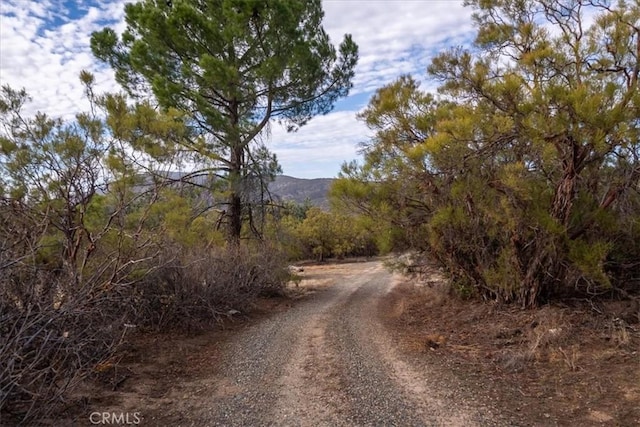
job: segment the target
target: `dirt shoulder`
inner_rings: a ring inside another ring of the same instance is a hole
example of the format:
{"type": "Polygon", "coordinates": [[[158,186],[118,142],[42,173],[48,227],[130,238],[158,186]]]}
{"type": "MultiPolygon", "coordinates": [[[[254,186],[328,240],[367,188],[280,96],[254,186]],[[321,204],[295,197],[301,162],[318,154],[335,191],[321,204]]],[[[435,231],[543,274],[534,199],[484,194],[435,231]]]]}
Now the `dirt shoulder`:
{"type": "Polygon", "coordinates": [[[67,409],[53,419],[44,421],[42,425],[68,426],[115,425],[140,425],[144,426],[193,425],[187,418],[178,421],[167,414],[169,408],[181,408],[183,401],[190,402],[202,389],[201,382],[210,378],[219,368],[226,356],[225,351],[236,335],[278,313],[285,312],[299,299],[314,290],[292,289],[290,296],[260,298],[250,312],[233,316],[207,330],[186,332],[178,331],[167,333],[133,333],[111,364],[107,363],[96,371],[94,376],[83,381],[73,392],[68,401],[67,409]],[[116,418],[124,414],[124,419],[116,418]],[[112,416],[103,420],[102,416],[112,416]]]}
{"type": "Polygon", "coordinates": [[[470,387],[476,386],[478,395],[502,408],[504,414],[524,425],[590,426],[594,425],[628,426],[640,425],[640,325],[634,321],[625,303],[576,301],[571,305],[546,306],[536,310],[525,310],[469,301],[462,301],[446,297],[441,276],[433,269],[420,279],[404,279],[379,304],[379,312],[385,324],[397,339],[403,352],[429,361],[431,365],[450,372],[470,387]]]}

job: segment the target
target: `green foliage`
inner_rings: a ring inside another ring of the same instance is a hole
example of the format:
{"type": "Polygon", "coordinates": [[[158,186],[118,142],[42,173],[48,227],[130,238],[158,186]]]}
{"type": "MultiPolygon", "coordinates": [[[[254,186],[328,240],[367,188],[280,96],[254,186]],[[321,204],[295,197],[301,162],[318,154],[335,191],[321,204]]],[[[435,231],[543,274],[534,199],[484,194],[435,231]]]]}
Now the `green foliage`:
{"type": "MultiPolygon", "coordinates": [[[[223,0],[165,2],[160,0],[145,0],[125,6],[127,28],[120,40],[111,28],[92,34],[91,45],[94,55],[114,67],[117,81],[131,94],[147,96],[150,90],[161,106],[188,114],[192,129],[201,138],[182,141],[183,147],[227,183],[225,213],[229,240],[236,241],[241,235],[243,218],[253,218],[252,204],[242,197],[255,180],[266,185],[278,170],[275,156],[256,140],[271,119],[281,120],[291,131],[303,125],[315,115],[330,112],[336,100],[348,94],[357,60],[357,47],[348,34],[336,51],[322,25],[323,13],[320,0],[306,1],[277,0],[266,2],[223,0]]],[[[158,141],[144,142],[150,151],[158,141]]]]}
{"type": "Polygon", "coordinates": [[[360,167],[356,163],[344,164],[340,176],[331,189],[331,197],[334,204],[342,209],[366,215],[374,220],[377,225],[378,245],[383,252],[405,249],[409,247],[425,248],[426,229],[423,225],[432,212],[433,194],[424,189],[437,191],[438,179],[431,174],[432,166],[430,156],[425,156],[424,140],[433,134],[437,105],[432,96],[420,91],[418,83],[409,76],[403,76],[395,82],[377,91],[369,105],[359,116],[375,133],[374,139],[362,145],[366,162],[360,167]]]}
{"type": "Polygon", "coordinates": [[[268,230],[266,234],[267,239],[278,243],[280,248],[287,253],[289,259],[294,260],[315,258],[320,261],[330,258],[341,258],[357,256],[372,256],[378,253],[376,242],[377,237],[376,230],[370,219],[366,217],[340,213],[336,210],[326,211],[307,203],[299,204],[292,202],[286,202],[283,208],[276,210],[270,218],[268,230]]]}
{"type": "Polygon", "coordinates": [[[640,103],[638,51],[640,7],[623,1],[612,7],[606,3],[514,0],[467,1],[474,10],[478,33],[474,50],[452,49],[435,57],[428,72],[441,82],[439,100],[424,92],[406,75],[378,91],[360,117],[376,134],[364,147],[365,163],[346,165],[332,192],[342,205],[387,224],[393,230],[403,230],[409,246],[430,252],[445,268],[460,291],[529,307],[549,298],[575,293],[597,294],[614,289],[638,290],[639,251],[637,243],[640,166],[640,103]],[[597,16],[591,25],[585,17],[587,12],[597,16]]]}
{"type": "Polygon", "coordinates": [[[163,241],[177,244],[186,248],[220,246],[224,243],[223,236],[216,229],[216,224],[219,219],[217,214],[199,214],[197,207],[197,200],[185,197],[171,188],[162,188],[157,199],[148,211],[145,228],[156,229],[161,233],[163,241]]]}
{"type": "Polygon", "coordinates": [[[26,118],[21,110],[30,99],[25,92],[4,87],[0,95],[0,361],[0,417],[14,424],[28,424],[49,418],[67,389],[115,354],[127,331],[127,324],[153,328],[197,327],[218,321],[232,309],[245,309],[256,296],[279,294],[289,277],[281,250],[267,245],[226,246],[219,228],[221,213],[212,208],[204,192],[212,188],[205,183],[201,192],[173,177],[166,170],[180,162],[185,141],[202,144],[185,124],[185,116],[176,110],[158,111],[145,102],[134,103],[120,95],[95,96],[92,89],[93,77],[84,71],[80,77],[86,85],[92,113],[78,114],[74,120],[53,119],[41,113],[26,118]]]}
{"type": "Polygon", "coordinates": [[[296,230],[297,235],[302,243],[306,253],[310,253],[320,261],[330,257],[342,258],[347,256],[372,255],[374,245],[372,232],[366,227],[366,223],[359,221],[355,216],[344,215],[334,212],[327,212],[315,207],[307,211],[306,217],[299,225],[296,230]]]}
{"type": "Polygon", "coordinates": [[[583,277],[591,282],[596,284],[601,287],[610,287],[611,283],[604,270],[604,263],[614,243],[600,241],[593,239],[590,243],[581,239],[575,239],[568,242],[568,258],[572,263],[580,272],[583,277]]]}

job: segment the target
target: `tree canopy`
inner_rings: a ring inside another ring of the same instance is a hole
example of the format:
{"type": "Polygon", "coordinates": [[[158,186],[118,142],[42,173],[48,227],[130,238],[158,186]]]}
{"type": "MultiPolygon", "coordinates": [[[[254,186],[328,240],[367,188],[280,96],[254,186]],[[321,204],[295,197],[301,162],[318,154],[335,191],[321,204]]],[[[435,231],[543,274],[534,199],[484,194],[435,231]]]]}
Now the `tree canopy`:
{"type": "Polygon", "coordinates": [[[146,0],[125,6],[127,28],[121,38],[110,27],[94,33],[91,40],[93,54],[114,67],[117,81],[133,96],[147,96],[150,91],[161,106],[176,108],[188,114],[192,125],[205,143],[188,145],[201,158],[207,159],[219,178],[228,181],[226,213],[229,239],[236,240],[240,237],[243,217],[248,216],[247,204],[243,197],[244,185],[249,177],[277,171],[275,159],[256,139],[267,127],[272,119],[277,119],[292,131],[305,124],[315,115],[329,112],[338,98],[348,95],[358,56],[357,46],[347,34],[336,51],[322,25],[323,13],[320,0],[305,1],[277,0],[265,2],[230,0],[146,0]]]}

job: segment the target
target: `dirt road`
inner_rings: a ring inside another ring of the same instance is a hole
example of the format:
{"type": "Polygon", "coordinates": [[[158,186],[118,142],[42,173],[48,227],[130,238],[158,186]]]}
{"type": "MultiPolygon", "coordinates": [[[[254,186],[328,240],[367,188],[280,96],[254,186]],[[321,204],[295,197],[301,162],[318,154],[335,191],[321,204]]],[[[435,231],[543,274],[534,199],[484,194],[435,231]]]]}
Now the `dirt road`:
{"type": "Polygon", "coordinates": [[[403,358],[394,348],[394,341],[379,321],[378,302],[393,286],[396,278],[384,269],[380,261],[324,267],[316,271],[312,267],[305,271],[305,283],[315,285],[316,290],[289,309],[275,314],[241,331],[228,342],[222,352],[221,362],[210,376],[189,384],[184,384],[164,396],[167,404],[155,420],[183,426],[252,426],[271,425],[294,426],[431,426],[514,425],[506,420],[497,420],[494,410],[456,385],[445,372],[436,372],[422,361],[403,358]]]}

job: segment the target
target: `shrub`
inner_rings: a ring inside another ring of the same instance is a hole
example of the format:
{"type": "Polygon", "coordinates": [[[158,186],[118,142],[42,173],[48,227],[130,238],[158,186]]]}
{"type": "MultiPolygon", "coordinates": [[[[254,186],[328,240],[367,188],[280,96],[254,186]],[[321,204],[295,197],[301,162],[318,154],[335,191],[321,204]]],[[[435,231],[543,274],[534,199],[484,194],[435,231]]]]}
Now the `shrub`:
{"type": "Polygon", "coordinates": [[[216,248],[200,252],[194,250],[175,256],[176,251],[167,248],[159,260],[160,267],[156,269],[136,285],[136,317],[134,321],[142,326],[158,329],[172,327],[192,329],[220,321],[236,311],[246,311],[258,296],[280,294],[289,278],[285,254],[263,243],[255,248],[240,246],[228,248],[216,248]]]}

